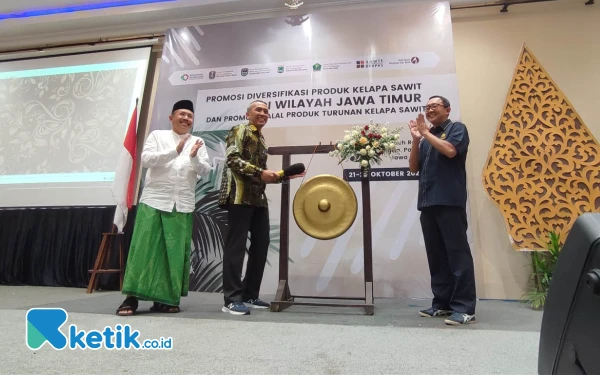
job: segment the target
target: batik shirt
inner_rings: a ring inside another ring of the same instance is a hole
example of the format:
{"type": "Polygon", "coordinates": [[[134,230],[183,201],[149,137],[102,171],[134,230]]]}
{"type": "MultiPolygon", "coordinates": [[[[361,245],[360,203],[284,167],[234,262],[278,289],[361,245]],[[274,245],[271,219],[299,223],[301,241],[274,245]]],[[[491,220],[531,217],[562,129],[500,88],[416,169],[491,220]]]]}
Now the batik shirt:
{"type": "Polygon", "coordinates": [[[266,185],[261,179],[261,172],[267,168],[268,147],[262,135],[254,125],[240,124],[232,128],[226,137],[226,166],[223,172],[220,192],[219,205],[225,207],[230,204],[255,206],[260,207],[268,207],[265,191],[266,185]]]}

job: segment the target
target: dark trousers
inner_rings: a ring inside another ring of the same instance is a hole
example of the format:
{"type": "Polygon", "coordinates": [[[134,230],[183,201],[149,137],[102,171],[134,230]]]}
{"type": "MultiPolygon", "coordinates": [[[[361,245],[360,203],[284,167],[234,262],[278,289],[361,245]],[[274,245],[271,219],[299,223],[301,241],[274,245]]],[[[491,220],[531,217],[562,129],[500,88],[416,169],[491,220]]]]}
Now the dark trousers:
{"type": "Polygon", "coordinates": [[[224,301],[226,305],[232,302],[258,298],[264,272],[270,240],[270,228],[268,208],[257,207],[244,205],[230,205],[228,209],[228,223],[229,229],[225,244],[223,258],[223,281],[224,301]],[[243,263],[245,258],[248,233],[250,233],[251,244],[248,250],[248,259],[245,276],[242,282],[243,263]]]}
{"type": "Polygon", "coordinates": [[[476,305],[476,290],[473,259],[467,238],[467,220],[466,211],[460,207],[437,206],[424,208],[421,213],[420,219],[430,271],[432,292],[434,296],[432,306],[439,309],[450,310],[461,313],[474,314],[476,305]]]}

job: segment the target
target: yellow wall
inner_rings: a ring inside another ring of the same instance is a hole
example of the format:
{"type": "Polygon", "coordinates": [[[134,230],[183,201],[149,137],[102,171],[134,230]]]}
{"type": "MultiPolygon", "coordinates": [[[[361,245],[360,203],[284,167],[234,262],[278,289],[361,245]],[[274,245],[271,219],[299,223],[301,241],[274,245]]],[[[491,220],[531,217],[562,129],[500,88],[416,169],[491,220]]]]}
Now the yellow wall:
{"type": "Polygon", "coordinates": [[[594,115],[594,110],[600,106],[600,97],[596,91],[600,84],[600,46],[597,42],[600,31],[600,4],[585,6],[581,0],[559,1],[561,2],[511,6],[508,13],[500,13],[498,7],[452,11],[454,39],[462,119],[468,127],[471,139],[468,164],[469,189],[473,230],[477,250],[474,254],[479,298],[519,299],[527,286],[529,264],[527,255],[512,250],[504,223],[499,211],[484,193],[481,176],[488,153],[499,119],[522,45],[526,44],[571,102],[596,139],[600,139],[600,122],[594,115]]]}

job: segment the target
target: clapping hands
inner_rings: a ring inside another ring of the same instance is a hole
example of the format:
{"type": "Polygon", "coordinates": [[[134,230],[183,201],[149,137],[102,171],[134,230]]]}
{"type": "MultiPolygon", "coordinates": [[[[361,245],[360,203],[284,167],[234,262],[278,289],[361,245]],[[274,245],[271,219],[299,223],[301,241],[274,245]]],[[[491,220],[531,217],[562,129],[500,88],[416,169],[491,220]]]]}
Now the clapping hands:
{"type": "Polygon", "coordinates": [[[176,148],[177,153],[180,154],[182,152],[186,142],[191,136],[192,135],[188,134],[183,138],[181,139],[177,147],[176,148]]]}
{"type": "MultiPolygon", "coordinates": [[[[202,140],[198,139],[194,144],[191,149],[190,152],[190,157],[196,157],[198,151],[204,144],[202,140]]],[[[176,148],[176,150],[180,155],[185,146],[186,142],[190,139],[191,135],[187,134],[184,138],[182,138],[176,148]]]]}
{"type": "Polygon", "coordinates": [[[203,145],[203,143],[199,138],[192,147],[191,151],[190,152],[190,157],[196,157],[198,151],[203,145]]]}
{"type": "Polygon", "coordinates": [[[420,113],[416,120],[411,120],[409,123],[411,135],[413,138],[413,140],[417,141],[421,139],[425,134],[429,132],[429,127],[425,121],[424,115],[420,113]]]}

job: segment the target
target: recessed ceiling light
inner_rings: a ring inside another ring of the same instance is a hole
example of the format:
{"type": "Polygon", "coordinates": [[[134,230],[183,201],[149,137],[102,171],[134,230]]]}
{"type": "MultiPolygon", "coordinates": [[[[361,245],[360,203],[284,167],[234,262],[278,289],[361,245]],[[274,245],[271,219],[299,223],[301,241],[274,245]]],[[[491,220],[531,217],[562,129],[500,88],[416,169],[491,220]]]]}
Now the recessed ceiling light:
{"type": "Polygon", "coordinates": [[[303,5],[303,1],[301,0],[287,0],[285,3],[285,5],[291,9],[296,9],[303,5]]]}

